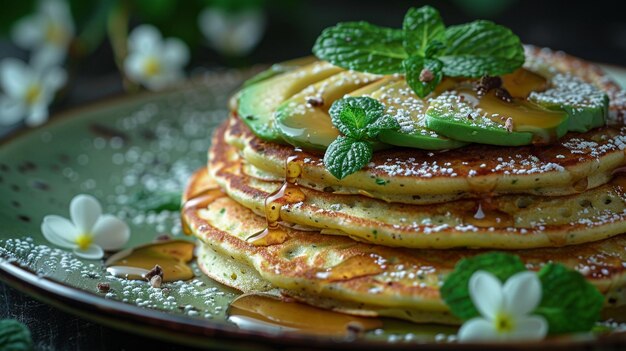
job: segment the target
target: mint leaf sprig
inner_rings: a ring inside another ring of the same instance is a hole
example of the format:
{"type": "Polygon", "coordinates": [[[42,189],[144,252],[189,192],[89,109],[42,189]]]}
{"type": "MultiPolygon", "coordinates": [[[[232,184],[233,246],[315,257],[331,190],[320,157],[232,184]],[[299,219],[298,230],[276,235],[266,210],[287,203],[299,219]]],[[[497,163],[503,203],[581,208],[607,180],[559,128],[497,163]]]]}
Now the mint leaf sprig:
{"type": "Polygon", "coordinates": [[[375,139],[382,130],[397,130],[401,127],[394,118],[384,114],[384,105],[378,101],[369,97],[347,97],[335,101],[329,110],[333,125],[343,134],[336,138],[328,147],[324,156],[324,163],[327,170],[339,180],[359,170],[371,160],[373,153],[375,139]]]}
{"type": "Polygon", "coordinates": [[[33,343],[30,331],[25,325],[16,320],[9,319],[0,320],[0,350],[28,351],[33,349],[33,343]]]}
{"type": "Polygon", "coordinates": [[[340,23],[324,30],[318,38],[313,48],[313,52],[318,58],[347,69],[377,74],[404,74],[408,83],[418,96],[423,98],[433,91],[444,76],[457,77],[478,77],[486,75],[496,76],[509,73],[522,66],[525,59],[523,47],[519,39],[510,29],[485,20],[480,20],[446,28],[437,10],[429,6],[409,9],[405,16],[402,29],[385,28],[365,22],[340,23]]]}
{"type": "MultiPolygon", "coordinates": [[[[542,286],[542,297],[541,301],[533,313],[544,317],[548,323],[549,329],[549,334],[559,334],[590,331],[599,319],[604,300],[603,295],[577,271],[568,268],[560,264],[550,263],[542,267],[537,274],[542,286]]],[[[452,313],[459,318],[465,321],[480,315],[473,303],[470,296],[468,284],[471,277],[475,272],[482,270],[491,273],[504,282],[515,274],[526,270],[525,265],[518,256],[497,252],[492,252],[464,259],[457,264],[453,272],[446,277],[443,285],[440,290],[440,294],[452,313]]]]}

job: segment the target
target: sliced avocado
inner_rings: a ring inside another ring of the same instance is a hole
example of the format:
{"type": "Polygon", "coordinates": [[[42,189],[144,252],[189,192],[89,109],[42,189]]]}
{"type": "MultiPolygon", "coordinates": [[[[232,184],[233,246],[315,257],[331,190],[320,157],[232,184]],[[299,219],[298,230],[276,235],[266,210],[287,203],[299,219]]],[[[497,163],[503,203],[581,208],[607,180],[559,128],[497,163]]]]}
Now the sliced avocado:
{"type": "Polygon", "coordinates": [[[333,126],[328,110],[334,101],[341,98],[349,92],[372,83],[380,79],[380,76],[352,71],[343,71],[309,86],[282,103],[277,109],[275,115],[276,131],[289,144],[311,150],[325,150],[331,142],[335,140],[339,134],[338,130],[333,126]]]}
{"type": "Polygon", "coordinates": [[[506,89],[512,97],[527,98],[532,92],[539,91],[544,91],[548,86],[548,81],[544,76],[524,68],[520,68],[511,73],[501,76],[502,83],[502,87],[506,89]]]}
{"type": "Polygon", "coordinates": [[[378,135],[378,139],[383,142],[391,145],[424,149],[429,150],[438,150],[458,148],[467,144],[467,143],[447,138],[426,127],[425,120],[425,112],[428,104],[419,98],[407,84],[405,80],[400,80],[389,84],[384,85],[370,94],[371,97],[378,100],[384,104],[386,108],[386,113],[392,116],[397,120],[401,127],[400,131],[383,131],[378,135]]]}
{"type": "Polygon", "coordinates": [[[552,110],[561,110],[566,112],[570,116],[569,120],[568,131],[585,132],[591,129],[604,126],[606,122],[608,112],[609,98],[603,91],[592,84],[588,83],[577,77],[570,74],[557,74],[550,80],[551,88],[541,92],[534,92],[530,94],[529,99],[540,105],[552,110]]]}
{"type": "Polygon", "coordinates": [[[289,72],[278,75],[243,88],[239,94],[237,112],[239,116],[258,137],[266,141],[276,142],[281,143],[283,140],[276,130],[274,124],[274,113],[277,107],[286,100],[306,87],[343,70],[326,62],[316,62],[311,64],[289,72]]]}
{"type": "Polygon", "coordinates": [[[566,113],[559,111],[552,111],[524,99],[512,98],[511,102],[503,101],[492,91],[479,98],[471,88],[460,88],[455,91],[446,92],[430,101],[430,105],[426,112],[426,125],[437,132],[453,139],[484,144],[511,146],[527,145],[534,143],[550,143],[567,133],[568,123],[568,117],[566,113]]]}
{"type": "Polygon", "coordinates": [[[244,82],[242,86],[245,87],[255,84],[273,77],[279,74],[285,73],[296,69],[313,63],[319,60],[314,56],[308,56],[299,58],[278,63],[274,64],[269,68],[255,75],[249,79],[244,82]]]}

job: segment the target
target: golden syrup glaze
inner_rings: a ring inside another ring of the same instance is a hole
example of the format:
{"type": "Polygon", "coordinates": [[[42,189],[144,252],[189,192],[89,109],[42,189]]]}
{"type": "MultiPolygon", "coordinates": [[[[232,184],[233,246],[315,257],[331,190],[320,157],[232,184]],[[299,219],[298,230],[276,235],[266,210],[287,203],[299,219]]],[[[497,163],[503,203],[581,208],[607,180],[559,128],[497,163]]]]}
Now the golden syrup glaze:
{"type": "Polygon", "coordinates": [[[144,245],[117,253],[109,258],[105,263],[107,270],[114,275],[133,280],[142,280],[146,278],[143,276],[157,265],[161,267],[163,271],[163,282],[169,282],[181,280],[188,280],[194,277],[192,269],[186,264],[193,259],[195,244],[185,240],[167,240],[144,245]]]}
{"type": "Polygon", "coordinates": [[[377,275],[385,271],[386,265],[385,259],[375,254],[371,254],[367,255],[359,255],[350,257],[339,264],[328,269],[320,271],[316,273],[316,278],[323,279],[331,282],[338,281],[343,281],[366,276],[377,275]]]}
{"type": "Polygon", "coordinates": [[[260,328],[269,325],[281,328],[285,331],[293,331],[306,334],[340,336],[348,336],[384,327],[382,321],[375,318],[363,318],[335,312],[303,304],[287,298],[280,298],[265,294],[245,294],[234,300],[230,305],[227,311],[228,319],[241,327],[255,327],[260,328]]]}
{"type": "Polygon", "coordinates": [[[264,212],[267,225],[265,229],[248,237],[247,241],[258,246],[263,246],[279,244],[287,240],[288,236],[287,232],[280,224],[281,217],[280,212],[284,204],[292,204],[304,201],[305,197],[304,193],[300,190],[297,184],[297,180],[300,176],[302,171],[302,159],[301,161],[302,150],[295,148],[293,154],[285,159],[285,179],[282,185],[274,192],[268,195],[264,201],[264,212]]]}

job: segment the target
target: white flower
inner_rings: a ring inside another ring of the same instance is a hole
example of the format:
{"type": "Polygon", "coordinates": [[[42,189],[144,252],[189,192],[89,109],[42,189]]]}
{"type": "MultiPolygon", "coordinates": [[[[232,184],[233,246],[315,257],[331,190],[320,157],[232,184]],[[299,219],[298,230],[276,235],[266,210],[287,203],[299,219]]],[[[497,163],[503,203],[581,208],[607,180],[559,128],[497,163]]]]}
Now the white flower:
{"type": "Polygon", "coordinates": [[[129,53],[124,62],[124,69],[129,79],[137,83],[141,83],[151,90],[158,90],[163,88],[182,79],[184,76],[183,68],[189,60],[189,51],[186,45],[180,40],[176,38],[168,38],[163,40],[159,31],[154,27],[150,25],[141,25],[133,30],[129,36],[128,43],[129,53]]]}
{"type": "Polygon", "coordinates": [[[12,30],[12,38],[18,46],[33,51],[33,60],[43,64],[51,65],[52,66],[61,64],[65,58],[68,47],[74,34],[74,27],[69,7],[66,1],[60,0],[40,0],[37,12],[18,21],[12,30]]]}
{"type": "Polygon", "coordinates": [[[74,197],[70,205],[70,212],[71,220],[55,215],[49,215],[44,217],[41,227],[42,232],[45,238],[54,244],[64,248],[72,249],[76,255],[88,259],[99,259],[103,257],[103,250],[119,250],[128,242],[130,231],[126,223],[111,215],[102,215],[102,209],[98,201],[93,196],[81,194],[74,197]]]}
{"type": "Polygon", "coordinates": [[[472,276],[469,282],[469,290],[471,299],[482,317],[476,317],[465,322],[459,331],[458,337],[460,342],[473,341],[494,341],[515,340],[524,341],[541,340],[547,335],[548,325],[544,317],[528,315],[537,307],[541,300],[542,292],[540,281],[535,272],[527,271],[518,273],[509,278],[503,286],[497,277],[485,271],[477,271],[472,276]]]}
{"type": "Polygon", "coordinates": [[[66,73],[61,67],[52,67],[30,66],[22,61],[12,58],[7,58],[0,62],[0,85],[5,94],[0,96],[0,124],[13,124],[24,118],[27,125],[36,126],[45,122],[48,117],[48,106],[54,98],[56,91],[64,85],[66,80],[66,73]]]}
{"type": "Polygon", "coordinates": [[[198,17],[199,25],[201,31],[211,46],[224,55],[241,56],[250,52],[258,43],[261,39],[265,28],[265,15],[258,9],[251,9],[237,13],[233,13],[217,8],[205,8],[198,17]]]}

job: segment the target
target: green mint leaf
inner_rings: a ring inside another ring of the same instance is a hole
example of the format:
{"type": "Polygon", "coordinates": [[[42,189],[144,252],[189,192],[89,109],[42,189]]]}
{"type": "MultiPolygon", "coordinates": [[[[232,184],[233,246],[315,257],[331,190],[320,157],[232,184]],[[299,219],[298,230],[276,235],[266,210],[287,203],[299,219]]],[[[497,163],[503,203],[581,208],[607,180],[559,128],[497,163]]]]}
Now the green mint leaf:
{"type": "Polygon", "coordinates": [[[23,324],[15,320],[10,320],[0,320],[0,350],[4,350],[25,351],[34,349],[29,329],[23,324]]]}
{"type": "Polygon", "coordinates": [[[378,101],[369,97],[347,97],[335,101],[331,106],[329,112],[333,125],[343,134],[354,139],[359,140],[365,138],[368,134],[368,130],[372,124],[376,122],[383,114],[384,110],[384,105],[378,101]]]}
{"type": "Polygon", "coordinates": [[[371,139],[376,138],[381,131],[388,130],[399,130],[400,126],[396,119],[388,115],[384,115],[377,119],[374,123],[370,124],[366,131],[367,137],[371,139]]]}
{"type": "Polygon", "coordinates": [[[490,75],[494,76],[509,73],[522,66],[525,59],[523,47],[519,38],[509,29],[489,21],[479,20],[470,23],[448,27],[445,32],[445,48],[438,57],[444,64],[443,72],[447,76],[479,77],[485,75],[490,75]]]}
{"type": "Polygon", "coordinates": [[[347,22],[325,29],[318,38],[313,48],[313,52],[319,59],[328,61],[334,65],[348,69],[377,74],[390,74],[403,72],[402,62],[407,56],[402,44],[404,35],[401,30],[386,28],[373,25],[366,22],[347,22]]]}
{"type": "Polygon", "coordinates": [[[445,27],[439,12],[431,6],[424,6],[420,8],[410,8],[405,15],[403,24],[404,36],[403,46],[409,55],[414,55],[418,54],[424,56],[430,43],[435,40],[439,40],[443,38],[445,27]]]}
{"type": "Polygon", "coordinates": [[[181,202],[181,193],[176,192],[156,191],[153,192],[142,190],[134,194],[131,202],[134,208],[143,211],[152,211],[156,212],[169,211],[176,211],[180,210],[181,202]]]}
{"type": "Polygon", "coordinates": [[[467,320],[480,315],[470,297],[468,284],[471,277],[477,270],[483,270],[494,274],[501,282],[505,282],[508,278],[515,274],[526,270],[524,263],[517,256],[509,254],[497,252],[492,252],[463,259],[457,263],[453,272],[446,277],[443,285],[440,290],[441,296],[454,315],[463,320],[467,320]]]}
{"type": "Polygon", "coordinates": [[[420,56],[412,56],[404,61],[403,63],[405,70],[405,76],[407,83],[419,97],[423,98],[433,91],[443,78],[443,74],[442,70],[443,66],[442,62],[436,59],[425,58],[420,56]]]}
{"type": "Polygon", "coordinates": [[[557,334],[590,331],[599,319],[604,301],[603,295],[577,271],[569,269],[561,264],[547,264],[538,273],[542,286],[542,301],[534,313],[542,316],[548,321],[550,334],[557,334]]]}
{"type": "Polygon", "coordinates": [[[327,149],[324,156],[324,163],[327,170],[338,179],[342,179],[351,174],[359,170],[370,161],[373,153],[373,148],[370,142],[360,141],[347,137],[340,136],[332,142],[327,149]]]}

